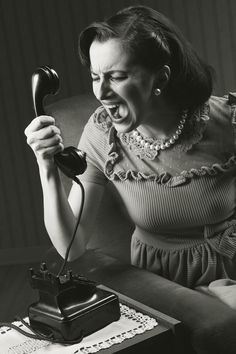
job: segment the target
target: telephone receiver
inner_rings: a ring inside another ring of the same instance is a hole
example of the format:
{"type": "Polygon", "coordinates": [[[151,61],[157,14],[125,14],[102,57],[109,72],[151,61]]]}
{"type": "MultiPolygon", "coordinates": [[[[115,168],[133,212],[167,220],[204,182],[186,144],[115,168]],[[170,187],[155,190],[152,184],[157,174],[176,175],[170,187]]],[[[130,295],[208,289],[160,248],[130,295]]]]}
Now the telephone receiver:
{"type": "MultiPolygon", "coordinates": [[[[34,109],[36,116],[42,115],[46,115],[44,108],[43,103],[46,96],[51,94],[55,95],[59,89],[59,79],[58,75],[55,70],[47,66],[41,66],[33,73],[32,78],[32,92],[34,109]]],[[[72,146],[70,146],[65,148],[62,152],[55,154],[54,159],[55,163],[64,174],[68,177],[74,179],[78,175],[83,174],[87,167],[86,158],[86,154],[80,150],[72,146]]]]}

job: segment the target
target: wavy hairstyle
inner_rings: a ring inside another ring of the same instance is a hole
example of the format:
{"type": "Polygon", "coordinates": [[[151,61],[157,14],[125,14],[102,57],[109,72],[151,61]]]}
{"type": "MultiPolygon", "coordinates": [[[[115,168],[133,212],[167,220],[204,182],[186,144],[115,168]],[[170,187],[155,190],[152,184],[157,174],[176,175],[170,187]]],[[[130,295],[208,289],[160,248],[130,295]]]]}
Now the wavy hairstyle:
{"type": "Polygon", "coordinates": [[[116,14],[105,21],[101,22],[94,22],[81,33],[79,39],[79,53],[81,62],[90,68],[89,48],[94,40],[104,42],[110,39],[118,39],[122,42],[123,47],[133,58],[137,64],[141,65],[147,69],[154,72],[165,65],[169,66],[171,70],[170,79],[167,86],[163,91],[167,98],[171,100],[182,109],[187,108],[192,110],[205,102],[211,96],[213,83],[212,76],[212,69],[202,61],[189,42],[184,37],[178,28],[167,18],[162,14],[146,6],[131,6],[120,11],[116,14]]]}

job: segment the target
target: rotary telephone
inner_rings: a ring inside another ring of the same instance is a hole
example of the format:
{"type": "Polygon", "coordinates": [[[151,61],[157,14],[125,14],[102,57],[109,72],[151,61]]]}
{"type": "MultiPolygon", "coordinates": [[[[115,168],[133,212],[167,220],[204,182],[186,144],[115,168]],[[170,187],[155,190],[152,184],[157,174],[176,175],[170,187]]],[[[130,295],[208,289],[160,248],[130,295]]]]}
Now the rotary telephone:
{"type": "MultiPolygon", "coordinates": [[[[82,207],[73,235],[67,250],[64,263],[59,273],[56,275],[49,272],[45,263],[42,263],[39,270],[30,269],[30,283],[33,288],[39,290],[39,300],[28,307],[28,311],[30,326],[33,330],[40,338],[66,344],[78,343],[83,337],[100,329],[110,323],[120,318],[120,311],[118,297],[113,293],[98,288],[95,283],[77,274],[73,275],[71,270],[63,273],[71,245],[73,241],[82,211],[82,207]]],[[[59,88],[59,79],[57,74],[54,70],[47,66],[41,66],[32,74],[32,91],[34,108],[36,116],[45,114],[43,106],[43,102],[45,97],[50,94],[56,94],[59,88]]],[[[55,162],[63,173],[67,176],[73,179],[82,186],[76,176],[83,173],[87,167],[86,162],[85,155],[82,151],[70,146],[55,155],[55,162]]]]}

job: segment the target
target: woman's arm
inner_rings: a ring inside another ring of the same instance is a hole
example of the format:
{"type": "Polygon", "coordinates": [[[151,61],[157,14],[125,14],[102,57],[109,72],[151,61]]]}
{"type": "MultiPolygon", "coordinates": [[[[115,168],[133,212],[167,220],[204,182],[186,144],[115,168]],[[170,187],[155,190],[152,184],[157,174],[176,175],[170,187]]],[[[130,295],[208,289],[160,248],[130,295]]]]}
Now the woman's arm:
{"type": "MultiPolygon", "coordinates": [[[[82,199],[80,186],[73,184],[68,200],[57,169],[56,167],[54,172],[49,174],[41,170],[40,174],[43,192],[44,208],[44,220],[47,231],[54,246],[62,257],[64,257],[69,243],[71,239],[77,219],[78,217],[82,199]]],[[[84,253],[87,243],[92,233],[97,212],[103,195],[104,187],[100,185],[92,183],[84,182],[83,185],[85,193],[85,198],[83,210],[79,226],[68,259],[70,261],[75,259],[84,253]]]]}
{"type": "MultiPolygon", "coordinates": [[[[81,203],[81,190],[79,186],[73,185],[68,201],[64,188],[61,181],[58,169],[54,161],[54,155],[63,150],[63,146],[60,131],[55,125],[55,119],[49,116],[41,116],[34,119],[25,130],[27,138],[27,142],[33,150],[38,162],[40,176],[43,194],[44,216],[45,225],[50,238],[53,244],[61,256],[65,257],[66,251],[71,239],[78,216],[81,203]]],[[[79,228],[68,259],[72,260],[78,257],[85,251],[85,247],[91,232],[94,221],[103,193],[104,187],[93,183],[84,183],[85,195],[85,200],[84,207],[79,228]]]]}

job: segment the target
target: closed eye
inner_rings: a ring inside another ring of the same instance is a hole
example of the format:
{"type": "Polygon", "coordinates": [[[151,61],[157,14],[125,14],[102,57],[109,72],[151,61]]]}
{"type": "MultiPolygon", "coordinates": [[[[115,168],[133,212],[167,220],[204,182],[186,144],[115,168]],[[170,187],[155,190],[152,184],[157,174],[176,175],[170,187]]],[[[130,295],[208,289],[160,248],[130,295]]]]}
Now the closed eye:
{"type": "Polygon", "coordinates": [[[99,81],[100,80],[99,76],[91,76],[93,82],[99,81]]]}
{"type": "Polygon", "coordinates": [[[113,81],[122,81],[128,78],[127,77],[127,76],[112,76],[110,79],[113,81]]]}
{"type": "MultiPolygon", "coordinates": [[[[111,80],[115,80],[119,81],[124,80],[128,77],[126,76],[110,76],[109,79],[111,80]]],[[[94,76],[92,75],[91,77],[93,81],[97,81],[101,79],[100,78],[99,76],[94,76]]]]}

